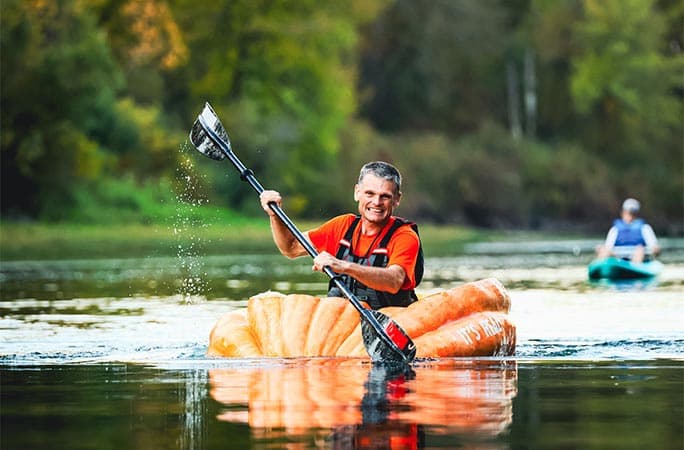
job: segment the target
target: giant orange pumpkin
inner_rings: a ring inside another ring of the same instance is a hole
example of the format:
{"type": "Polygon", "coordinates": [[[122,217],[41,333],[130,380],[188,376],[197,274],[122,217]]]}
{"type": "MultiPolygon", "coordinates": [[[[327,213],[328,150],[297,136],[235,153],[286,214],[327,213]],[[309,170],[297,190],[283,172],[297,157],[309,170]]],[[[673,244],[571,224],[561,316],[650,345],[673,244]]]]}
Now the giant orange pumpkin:
{"type": "MultiPolygon", "coordinates": [[[[277,357],[335,356],[368,357],[362,341],[359,313],[345,298],[320,298],[308,295],[286,295],[275,292],[266,292],[250,298],[247,308],[230,312],[218,320],[210,335],[209,355],[236,357],[272,356],[277,357]]],[[[508,319],[510,298],[499,280],[490,278],[461,285],[452,289],[438,292],[425,297],[405,308],[394,307],[382,308],[382,312],[393,318],[416,343],[417,357],[478,356],[505,356],[513,354],[515,347],[515,327],[508,319]]]]}

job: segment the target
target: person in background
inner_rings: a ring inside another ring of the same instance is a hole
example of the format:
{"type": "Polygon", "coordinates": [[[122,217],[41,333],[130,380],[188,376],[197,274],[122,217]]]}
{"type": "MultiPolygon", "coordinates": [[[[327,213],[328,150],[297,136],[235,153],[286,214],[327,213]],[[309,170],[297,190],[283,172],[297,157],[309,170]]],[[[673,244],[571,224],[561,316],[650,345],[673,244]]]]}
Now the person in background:
{"type": "Polygon", "coordinates": [[[657,255],[660,251],[656,236],[651,226],[638,216],[640,209],[640,202],[633,198],[629,198],[624,201],[622,206],[621,217],[615,220],[607,235],[606,239],[603,245],[598,247],[597,251],[599,259],[613,256],[624,259],[628,259],[636,263],[643,262],[646,258],[657,255]]]}
{"type": "MultiPolygon", "coordinates": [[[[417,299],[414,289],[422,277],[423,269],[422,251],[416,225],[393,215],[394,209],[399,206],[401,195],[401,176],[398,170],[388,162],[376,161],[364,165],[361,169],[358,181],[354,188],[354,199],[358,204],[358,214],[343,214],[328,221],[317,228],[307,231],[304,235],[319,253],[314,259],[313,270],[321,271],[327,265],[339,276],[348,289],[361,300],[366,301],[374,310],[386,306],[407,306],[417,299]]],[[[270,217],[271,229],[275,243],[283,255],[292,258],[306,255],[307,251],[295,238],[285,225],[273,212],[268,205],[273,202],[280,206],[283,199],[277,191],[265,190],[260,195],[261,205],[270,217]]],[[[331,281],[328,297],[343,297],[342,292],[331,281]]]]}

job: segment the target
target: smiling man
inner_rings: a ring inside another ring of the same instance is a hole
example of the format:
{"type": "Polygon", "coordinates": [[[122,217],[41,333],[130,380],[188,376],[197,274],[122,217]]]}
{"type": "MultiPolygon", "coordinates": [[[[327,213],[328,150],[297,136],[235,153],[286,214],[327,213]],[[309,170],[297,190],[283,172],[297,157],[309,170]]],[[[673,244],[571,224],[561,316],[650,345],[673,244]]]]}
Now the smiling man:
{"type": "MultiPolygon", "coordinates": [[[[416,299],[414,289],[422,278],[423,268],[422,252],[416,225],[393,215],[394,209],[399,206],[401,197],[401,175],[395,167],[385,162],[375,161],[363,166],[354,189],[354,198],[358,205],[358,214],[345,214],[332,219],[317,228],[307,231],[304,235],[320,253],[314,260],[313,269],[320,271],[327,265],[341,277],[346,286],[361,300],[366,301],[374,310],[386,306],[407,306],[416,299]]],[[[274,240],[281,253],[290,258],[307,255],[306,250],[267,205],[272,201],[281,206],[282,199],[278,191],[266,190],[260,196],[262,206],[269,215],[274,240]]],[[[341,292],[331,282],[328,296],[342,296],[341,292]]]]}

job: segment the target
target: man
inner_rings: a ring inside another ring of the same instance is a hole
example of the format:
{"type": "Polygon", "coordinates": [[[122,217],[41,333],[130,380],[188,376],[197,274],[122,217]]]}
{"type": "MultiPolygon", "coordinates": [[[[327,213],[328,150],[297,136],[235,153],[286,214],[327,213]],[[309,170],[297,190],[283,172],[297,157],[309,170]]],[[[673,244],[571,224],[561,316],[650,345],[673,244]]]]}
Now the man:
{"type": "MultiPolygon", "coordinates": [[[[395,208],[399,206],[401,197],[401,175],[395,167],[385,162],[377,161],[363,166],[354,189],[354,199],[358,204],[358,215],[348,214],[335,217],[317,228],[307,231],[304,235],[319,253],[314,260],[313,270],[322,271],[325,266],[329,266],[358,298],[365,301],[374,309],[386,306],[407,306],[416,299],[414,289],[422,276],[422,255],[419,238],[412,224],[392,215],[395,208]]],[[[269,214],[273,238],[281,253],[290,258],[306,255],[306,250],[267,205],[273,201],[280,207],[282,199],[278,191],[266,190],[260,196],[262,207],[269,214]]],[[[332,284],[327,296],[342,296],[341,292],[332,284]]]]}
{"type": "Polygon", "coordinates": [[[614,256],[625,259],[630,259],[632,262],[639,263],[643,262],[646,256],[657,255],[660,251],[655,234],[651,226],[647,224],[644,220],[637,218],[640,208],[640,204],[636,199],[628,198],[623,203],[622,207],[621,218],[615,220],[607,235],[604,245],[598,248],[598,258],[604,258],[614,256]]]}

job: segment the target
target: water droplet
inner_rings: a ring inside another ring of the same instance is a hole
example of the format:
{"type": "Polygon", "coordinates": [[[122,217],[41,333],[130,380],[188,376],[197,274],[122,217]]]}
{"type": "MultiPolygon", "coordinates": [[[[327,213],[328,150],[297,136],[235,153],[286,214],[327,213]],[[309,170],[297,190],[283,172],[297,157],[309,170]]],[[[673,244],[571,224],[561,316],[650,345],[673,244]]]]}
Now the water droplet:
{"type": "MultiPolygon", "coordinates": [[[[187,303],[194,303],[206,298],[206,293],[210,290],[205,272],[202,268],[204,264],[201,253],[201,248],[205,242],[205,238],[200,231],[204,225],[193,224],[196,208],[209,204],[209,200],[202,195],[200,179],[205,179],[206,175],[195,173],[192,162],[188,156],[181,159],[176,172],[181,188],[180,192],[175,193],[178,205],[173,226],[173,231],[176,238],[178,265],[180,273],[180,278],[176,284],[181,298],[187,303]]],[[[190,151],[186,146],[182,147],[180,151],[190,151]]]]}

